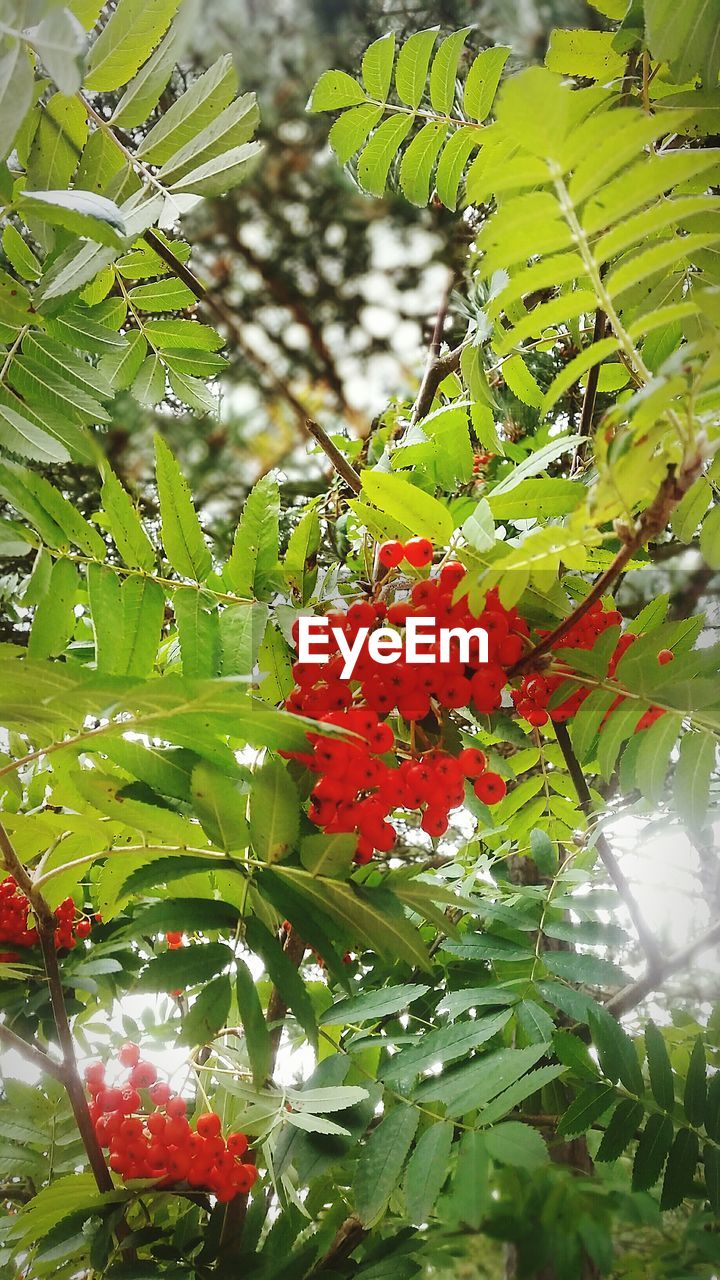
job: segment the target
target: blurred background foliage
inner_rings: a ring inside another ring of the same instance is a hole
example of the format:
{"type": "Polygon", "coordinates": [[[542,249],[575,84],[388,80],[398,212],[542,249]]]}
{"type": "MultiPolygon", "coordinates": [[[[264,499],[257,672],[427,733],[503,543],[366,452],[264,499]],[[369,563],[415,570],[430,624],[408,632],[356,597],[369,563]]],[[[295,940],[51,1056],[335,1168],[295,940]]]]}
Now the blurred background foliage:
{"type": "MultiPolygon", "coordinates": [[[[327,121],[304,112],[311,85],[328,65],[353,71],[370,41],[392,28],[401,37],[437,23],[445,30],[472,25],[466,58],[488,43],[508,43],[513,50],[510,66],[542,61],[552,26],[601,25],[602,17],[582,0],[408,0],[209,0],[184,64],[199,69],[224,52],[232,52],[243,89],[257,92],[265,154],[253,177],[227,197],[203,203],[199,216],[186,218],[184,229],[194,248],[196,266],[240,326],[242,344],[228,347],[232,366],[222,381],[219,417],[203,421],[183,410],[162,428],[190,480],[197,502],[217,536],[229,535],[249,486],[270,467],[282,467],[288,489],[300,497],[325,488],[325,465],[311,463],[292,397],[329,430],[344,430],[362,438],[389,403],[410,393],[420,374],[432,320],[450,280],[461,272],[472,231],[456,215],[438,206],[418,211],[401,196],[373,201],[357,189],[349,172],[340,169],[327,144],[327,121]]],[[[153,420],[128,397],[119,407],[108,444],[111,460],[128,482],[143,487],[153,420]]],[[[457,332],[461,337],[467,320],[455,309],[457,332]]]]}

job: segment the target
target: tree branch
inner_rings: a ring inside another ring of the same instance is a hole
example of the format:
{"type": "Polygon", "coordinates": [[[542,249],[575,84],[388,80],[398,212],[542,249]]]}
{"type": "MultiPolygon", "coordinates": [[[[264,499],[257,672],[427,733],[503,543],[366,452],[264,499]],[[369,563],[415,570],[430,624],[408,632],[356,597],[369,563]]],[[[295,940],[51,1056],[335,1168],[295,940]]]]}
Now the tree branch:
{"type": "Polygon", "coordinates": [[[713,926],[685,947],[661,963],[659,971],[649,972],[611,998],[605,1006],[617,1019],[634,1008],[653,991],[660,989],[668,977],[686,968],[696,955],[720,942],[720,922],[716,922],[713,926]]]}
{"type": "MultiPolygon", "coordinates": [[[[605,835],[599,832],[595,844],[602,862],[627,909],[646,957],[649,975],[655,976],[663,966],[662,953],[656,939],[647,925],[627,879],[605,835]]],[[[555,733],[577,795],[580,809],[589,821],[593,816],[592,797],[580,764],[573,749],[569,733],[564,723],[556,723],[555,733]]]]}
{"type": "Polygon", "coordinates": [[[460,364],[462,352],[469,343],[466,341],[444,355],[439,356],[428,362],[411,415],[411,423],[415,424],[428,414],[440,383],[451,373],[456,371],[460,364]]]}
{"type": "Polygon", "coordinates": [[[322,427],[311,419],[305,419],[305,425],[308,433],[316,440],[330,460],[338,473],[355,493],[360,493],[362,486],[361,477],[348,460],[332,441],[322,427]]]}
{"type": "MultiPolygon", "coordinates": [[[[584,395],[578,432],[581,438],[589,436],[591,432],[596,400],[600,368],[600,363],[595,363],[588,372],[586,387],[584,395]]],[[[595,314],[594,327],[591,346],[597,344],[605,335],[607,323],[607,318],[602,309],[598,308],[595,314]]],[[[571,476],[579,469],[583,450],[583,444],[581,440],[574,455],[571,470],[571,476]]]]}
{"type": "Polygon", "coordinates": [[[353,1214],[344,1220],[337,1232],[328,1250],[320,1259],[311,1273],[311,1277],[326,1271],[334,1271],[338,1265],[347,1261],[355,1249],[367,1234],[367,1230],[363,1225],[359,1217],[353,1214]]]}
{"type": "Polygon", "coordinates": [[[537,662],[557,644],[607,591],[622,573],[636,552],[665,528],[673,511],[699,474],[703,461],[702,455],[698,453],[690,460],[685,462],[678,475],[674,464],[669,466],[666,476],[652,502],[639,517],[633,530],[625,532],[623,544],[610,565],[598,578],[588,594],[570,614],[509,669],[509,675],[514,678],[533,668],[537,662]]]}
{"type": "Polygon", "coordinates": [[[28,1062],[60,1082],[65,1083],[64,1071],[61,1063],[56,1062],[46,1053],[34,1045],[24,1040],[5,1025],[0,1022],[0,1043],[4,1043],[8,1049],[14,1050],[28,1062]]]}
{"type": "Polygon", "coordinates": [[[102,1192],[112,1191],[114,1186],[95,1132],[81,1078],[78,1071],[72,1035],[67,1015],[55,944],[55,917],[45,899],[35,888],[31,877],[20,860],[4,826],[0,822],[0,851],[5,866],[29,901],[34,912],[49,988],[51,1002],[59,1044],[63,1055],[62,1078],[98,1189],[102,1192]]]}

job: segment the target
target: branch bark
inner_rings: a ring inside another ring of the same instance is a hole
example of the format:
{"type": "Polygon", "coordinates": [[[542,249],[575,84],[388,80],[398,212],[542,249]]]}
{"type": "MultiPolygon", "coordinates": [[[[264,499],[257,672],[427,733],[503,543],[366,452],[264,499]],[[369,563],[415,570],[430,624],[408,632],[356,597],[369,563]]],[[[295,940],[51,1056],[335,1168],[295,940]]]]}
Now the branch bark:
{"type": "Polygon", "coordinates": [[[306,419],[306,428],[309,434],[316,440],[332,463],[335,469],[355,493],[360,493],[362,486],[361,477],[319,424],[310,419],[306,419]]]}
{"type": "Polygon", "coordinates": [[[8,1049],[13,1050],[38,1069],[64,1084],[65,1078],[62,1064],[56,1062],[42,1050],[23,1039],[6,1026],[0,1022],[0,1042],[6,1045],[8,1049]]]}
{"type": "Polygon", "coordinates": [[[644,999],[654,991],[659,990],[670,976],[685,969],[698,954],[707,949],[720,943],[720,922],[716,922],[711,928],[662,963],[659,970],[649,971],[641,978],[610,998],[605,1007],[617,1018],[632,1010],[644,999]]]}

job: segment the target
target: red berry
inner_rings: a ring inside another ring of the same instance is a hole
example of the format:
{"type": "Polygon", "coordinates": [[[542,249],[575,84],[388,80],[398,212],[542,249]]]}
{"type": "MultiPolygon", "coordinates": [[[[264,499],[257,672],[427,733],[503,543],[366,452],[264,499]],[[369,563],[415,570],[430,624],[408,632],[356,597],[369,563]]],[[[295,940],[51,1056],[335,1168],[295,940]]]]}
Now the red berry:
{"type": "Polygon", "coordinates": [[[157,1076],[157,1069],[153,1064],[143,1061],[138,1061],[131,1071],[129,1078],[130,1083],[134,1088],[139,1089],[147,1088],[155,1083],[157,1076]]]}
{"type": "Polygon", "coordinates": [[[118,1056],[120,1063],[126,1067],[131,1068],[136,1066],[140,1058],[140,1049],[138,1045],[132,1042],[126,1042],[121,1047],[118,1056]]]}
{"type": "Polygon", "coordinates": [[[177,1096],[173,1096],[168,1101],[166,1107],[166,1112],[169,1117],[181,1117],[185,1115],[187,1108],[185,1100],[181,1097],[177,1096]]]}
{"type": "Polygon", "coordinates": [[[219,1136],[221,1129],[221,1120],[220,1116],[213,1112],[209,1112],[200,1115],[197,1119],[196,1126],[196,1132],[205,1138],[213,1138],[219,1136]]]}
{"type": "Polygon", "coordinates": [[[92,928],[90,920],[84,917],[79,920],[75,926],[75,936],[80,939],[83,940],[89,937],[92,928]]]}
{"type": "Polygon", "coordinates": [[[239,1159],[244,1155],[248,1148],[248,1142],[246,1134],[237,1132],[239,1133],[231,1133],[227,1138],[227,1149],[234,1158],[239,1159]]]}
{"type": "Polygon", "coordinates": [[[433,547],[429,539],[421,537],[417,537],[409,540],[404,546],[404,558],[414,567],[423,567],[431,563],[433,555],[433,547]]]}
{"type": "Polygon", "coordinates": [[[178,931],[168,931],[165,936],[169,949],[176,949],[182,946],[183,934],[178,931]]]}
{"type": "Polygon", "coordinates": [[[378,554],[378,558],[381,565],[386,568],[392,568],[397,567],[403,559],[404,551],[403,544],[396,540],[385,541],[380,547],[378,554]]]}
{"type": "Polygon", "coordinates": [[[500,775],[492,772],[486,772],[475,781],[473,789],[478,799],[487,805],[495,804],[502,800],[506,793],[506,783],[500,775]]]}
{"type": "Polygon", "coordinates": [[[657,656],[659,665],[665,665],[674,660],[674,654],[672,650],[668,649],[662,649],[657,656]]]}
{"type": "Polygon", "coordinates": [[[458,760],[465,776],[470,779],[476,779],[485,771],[487,762],[485,754],[482,750],[473,747],[469,747],[461,750],[458,760]]]}
{"type": "Polygon", "coordinates": [[[84,1078],[88,1086],[102,1086],[105,1079],[105,1067],[102,1062],[96,1061],[88,1064],[83,1071],[84,1078]]]}
{"type": "Polygon", "coordinates": [[[150,1089],[150,1098],[156,1106],[161,1107],[168,1103],[172,1095],[168,1084],[164,1082],[156,1082],[150,1089]]]}
{"type": "Polygon", "coordinates": [[[121,1110],[123,1101],[122,1091],[118,1088],[108,1088],[103,1090],[98,1097],[98,1102],[104,1112],[109,1113],[121,1110]]]}

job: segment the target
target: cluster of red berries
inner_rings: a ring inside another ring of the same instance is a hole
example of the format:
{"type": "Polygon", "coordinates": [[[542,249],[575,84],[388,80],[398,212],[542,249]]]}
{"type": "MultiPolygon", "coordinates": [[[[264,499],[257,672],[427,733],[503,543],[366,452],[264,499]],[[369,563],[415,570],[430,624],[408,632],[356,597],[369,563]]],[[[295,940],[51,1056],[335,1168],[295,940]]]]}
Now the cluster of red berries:
{"type": "Polygon", "coordinates": [[[414,537],[405,543],[395,540],[390,540],[383,543],[379,549],[378,558],[381,565],[388,569],[398,567],[404,559],[413,567],[421,568],[430,564],[433,557],[433,546],[429,539],[421,537],[414,537]]]}
{"type": "Polygon", "coordinates": [[[497,803],[505,795],[505,783],[498,774],[487,771],[484,753],[469,747],[456,758],[435,746],[398,764],[381,759],[395,747],[395,734],[385,718],[395,712],[406,722],[414,723],[434,714],[437,725],[442,708],[457,709],[472,705],[479,714],[488,714],[500,708],[507,668],[520,657],[529,630],[515,609],[503,608],[496,592],[489,592],[483,613],[477,618],[470,613],[466,599],[452,603],[466,570],[460,563],[445,564],[437,577],[414,583],[408,599],[387,604],[378,599],[355,602],[346,613],[332,612],[327,619],[352,645],[362,627],[370,629],[349,680],[342,677],[343,659],[329,632],[330,658],[324,665],[296,662],[292,668],[296,685],[286,702],[289,710],[355,733],[360,742],[309,734],[313,751],[295,757],[320,776],[311,794],[310,817],[327,832],[357,833],[356,863],[367,863],[375,850],[389,852],[397,834],[388,817],[395,808],[422,810],[421,827],[431,836],[441,836],[447,829],[449,812],[463,803],[466,779],[472,781],[476,795],[487,804],[497,803]],[[419,666],[400,658],[391,665],[376,663],[368,649],[369,636],[376,625],[403,629],[410,616],[435,618],[438,628],[484,629],[488,637],[488,662],[483,664],[479,650],[463,662],[455,648],[443,662],[438,645],[427,650],[433,661],[419,666]]]}
{"type": "MultiPolygon", "coordinates": [[[[541,726],[550,721],[563,723],[574,716],[592,690],[581,685],[560,703],[552,707],[548,705],[557,689],[565,682],[566,676],[560,672],[549,675],[534,673],[525,676],[518,690],[512,690],[511,695],[517,712],[532,725],[541,726]]],[[[601,601],[596,601],[588,611],[553,647],[553,651],[569,648],[591,650],[600,635],[610,628],[622,624],[622,615],[614,609],[606,609],[601,601]]],[[[635,633],[626,631],[620,635],[608,667],[608,675],[613,676],[623,655],[638,637],[635,633]]],[[[640,718],[636,727],[639,731],[647,728],[665,713],[661,708],[652,705],[640,718]]],[[[672,661],[674,654],[667,648],[658,654],[658,661],[662,664],[672,661]]],[[[609,708],[602,723],[623,700],[622,695],[618,695],[609,708]]]]}
{"type": "MultiPolygon", "coordinates": [[[[24,949],[35,946],[39,941],[37,929],[29,920],[32,910],[29,900],[19,888],[14,877],[8,876],[0,882],[0,944],[10,944],[14,948],[24,949]]],[[[83,915],[76,919],[76,909],[72,897],[67,897],[55,911],[55,944],[57,949],[73,949],[78,940],[84,940],[89,936],[92,927],[90,919],[83,915]]],[[[0,952],[0,961],[5,962],[17,961],[20,957],[17,950],[0,952]]]]}
{"type": "Polygon", "coordinates": [[[257,1177],[257,1169],[253,1163],[242,1161],[249,1147],[244,1133],[232,1133],[225,1138],[221,1137],[221,1118],[214,1112],[199,1114],[193,1131],[187,1117],[185,1100],[172,1092],[167,1083],[158,1080],[155,1066],[141,1059],[139,1046],[129,1042],[120,1047],[119,1061],[129,1072],[124,1084],[107,1086],[105,1064],[95,1061],[85,1068],[84,1077],[91,1097],[90,1112],[100,1146],[109,1151],[109,1167],[126,1181],[145,1178],[156,1179],[162,1187],[168,1188],[183,1184],[195,1190],[205,1190],[224,1203],[250,1191],[257,1177]],[[143,1093],[154,1106],[152,1110],[144,1110],[143,1093]]]}

